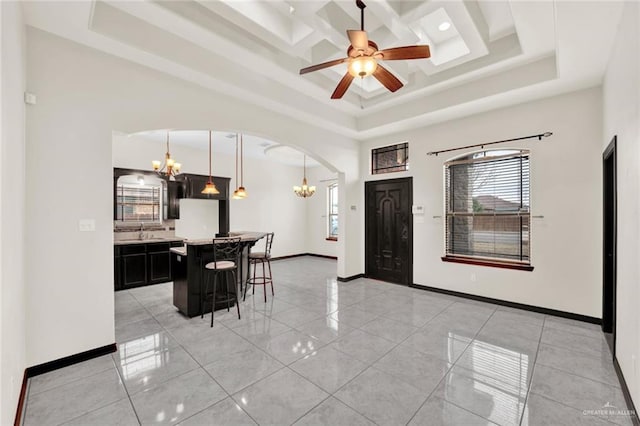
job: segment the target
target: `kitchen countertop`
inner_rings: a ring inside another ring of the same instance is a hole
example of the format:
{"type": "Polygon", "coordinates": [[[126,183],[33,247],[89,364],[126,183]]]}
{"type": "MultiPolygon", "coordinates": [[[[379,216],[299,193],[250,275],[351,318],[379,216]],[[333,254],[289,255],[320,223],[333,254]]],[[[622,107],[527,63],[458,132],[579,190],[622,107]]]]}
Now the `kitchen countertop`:
{"type": "Polygon", "coordinates": [[[183,242],[185,239],[178,237],[152,237],[154,238],[142,239],[128,239],[118,240],[113,242],[114,245],[119,245],[140,244],[152,243],[173,242],[183,242]]]}
{"type": "Polygon", "coordinates": [[[170,248],[170,252],[175,253],[181,256],[185,256],[187,255],[187,251],[186,246],[183,246],[179,247],[174,247],[170,248]]]}
{"type": "MultiPolygon", "coordinates": [[[[242,241],[256,241],[264,237],[267,234],[264,232],[242,231],[235,232],[230,232],[228,237],[240,237],[242,241]]],[[[208,238],[206,239],[188,239],[184,241],[186,245],[203,245],[212,244],[214,238],[208,238]]]]}

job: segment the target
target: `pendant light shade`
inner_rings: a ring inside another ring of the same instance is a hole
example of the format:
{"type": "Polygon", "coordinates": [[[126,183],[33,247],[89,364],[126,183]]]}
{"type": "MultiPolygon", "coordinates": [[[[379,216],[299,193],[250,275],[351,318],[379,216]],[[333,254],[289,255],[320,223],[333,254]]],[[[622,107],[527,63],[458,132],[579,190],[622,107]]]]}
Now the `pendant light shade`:
{"type": "Polygon", "coordinates": [[[306,173],[306,154],[304,157],[304,173],[303,177],[302,186],[294,186],[293,189],[295,194],[300,197],[305,198],[310,197],[314,194],[316,190],[316,186],[309,186],[307,182],[306,173]]]}
{"type": "MultiPolygon", "coordinates": [[[[240,184],[233,194],[232,199],[245,199],[248,195],[244,186],[243,185],[243,136],[244,135],[240,134],[240,171],[240,184]]],[[[236,134],[236,182],[238,182],[238,134],[236,134]]]]}
{"type": "Polygon", "coordinates": [[[203,194],[212,195],[219,194],[219,192],[212,180],[212,173],[211,169],[212,159],[212,133],[213,132],[209,131],[209,179],[204,188],[201,192],[203,194]]]}

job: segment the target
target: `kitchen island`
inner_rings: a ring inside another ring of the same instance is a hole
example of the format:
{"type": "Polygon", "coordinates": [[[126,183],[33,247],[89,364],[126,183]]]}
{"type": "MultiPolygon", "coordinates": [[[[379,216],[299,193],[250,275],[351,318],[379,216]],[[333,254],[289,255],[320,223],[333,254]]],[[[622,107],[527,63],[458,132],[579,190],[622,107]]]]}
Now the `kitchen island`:
{"type": "MultiPolygon", "coordinates": [[[[171,260],[173,275],[173,303],[185,316],[192,317],[200,314],[200,294],[201,284],[205,278],[204,265],[213,260],[213,238],[205,239],[185,240],[185,246],[171,248],[171,260]]],[[[244,231],[246,232],[230,232],[228,237],[240,237],[242,260],[237,274],[239,282],[245,283],[248,272],[248,257],[250,250],[266,233],[244,231]]],[[[211,303],[209,300],[204,307],[204,313],[211,312],[211,303]]],[[[224,280],[218,280],[218,292],[224,287],[224,280]]],[[[214,308],[217,309],[226,308],[226,303],[221,303],[214,308]]]]}

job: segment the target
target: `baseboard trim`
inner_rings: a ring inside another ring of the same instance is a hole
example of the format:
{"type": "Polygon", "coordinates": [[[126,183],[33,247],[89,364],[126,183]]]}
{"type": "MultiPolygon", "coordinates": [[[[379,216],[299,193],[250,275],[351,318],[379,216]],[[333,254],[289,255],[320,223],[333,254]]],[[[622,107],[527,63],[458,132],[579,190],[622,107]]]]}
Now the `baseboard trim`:
{"type": "Polygon", "coordinates": [[[75,364],[115,352],[117,351],[117,347],[116,343],[107,345],[76,354],[65,357],[34,366],[26,368],[24,372],[21,390],[18,401],[16,416],[14,422],[14,426],[20,426],[26,399],[26,394],[28,379],[46,373],[75,364]]]}
{"type": "Polygon", "coordinates": [[[543,314],[556,316],[579,321],[600,325],[602,322],[601,318],[592,317],[579,314],[541,307],[513,302],[476,295],[428,286],[420,285],[414,283],[410,285],[410,287],[463,298],[514,308],[520,309],[543,314]]]}
{"type": "Polygon", "coordinates": [[[27,368],[25,372],[27,378],[34,377],[49,372],[75,364],[115,352],[117,351],[117,346],[115,342],[111,344],[107,345],[69,356],[27,368]]]}
{"type": "Polygon", "coordinates": [[[614,368],[620,383],[622,392],[624,396],[627,407],[627,409],[633,412],[635,414],[631,418],[632,424],[635,426],[640,426],[640,421],[638,417],[638,414],[631,396],[622,371],[616,357],[614,357],[613,362],[614,368]]]}
{"type": "Polygon", "coordinates": [[[18,401],[17,409],[14,422],[14,426],[20,426],[21,424],[22,415],[24,407],[26,401],[27,389],[27,385],[28,379],[27,372],[25,369],[23,377],[21,388],[18,401]]]}
{"type": "Polygon", "coordinates": [[[271,261],[284,260],[293,258],[309,256],[322,258],[334,260],[338,260],[336,256],[331,256],[318,254],[310,253],[299,253],[301,254],[285,255],[286,256],[273,257],[270,259],[271,261]]]}
{"type": "Polygon", "coordinates": [[[340,282],[348,282],[359,278],[363,278],[365,274],[361,273],[359,274],[354,275],[347,277],[337,277],[337,280],[340,282]]]}
{"type": "Polygon", "coordinates": [[[317,257],[326,259],[337,260],[337,256],[332,256],[319,254],[311,253],[306,253],[307,256],[317,257]]]}

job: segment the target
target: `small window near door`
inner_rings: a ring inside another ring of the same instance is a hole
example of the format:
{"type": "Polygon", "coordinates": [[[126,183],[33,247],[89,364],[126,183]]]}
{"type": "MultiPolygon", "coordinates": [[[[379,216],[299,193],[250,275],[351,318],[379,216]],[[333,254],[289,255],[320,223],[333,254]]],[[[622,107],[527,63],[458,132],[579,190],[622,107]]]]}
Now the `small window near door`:
{"type": "Polygon", "coordinates": [[[337,241],[338,235],[338,187],[337,183],[328,186],[327,191],[328,210],[327,219],[327,228],[328,230],[327,235],[327,239],[330,240],[337,241]]]}
{"type": "Polygon", "coordinates": [[[530,265],[530,196],[529,150],[490,150],[470,154],[445,162],[445,255],[442,260],[455,262],[529,270],[533,269],[530,265]]]}
{"type": "Polygon", "coordinates": [[[372,174],[381,174],[386,173],[406,171],[409,169],[408,158],[408,143],[404,143],[378,148],[372,149],[371,160],[371,168],[372,174]]]}

